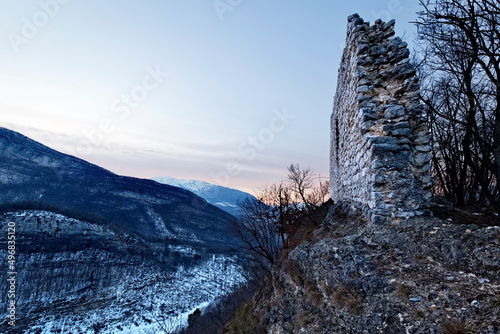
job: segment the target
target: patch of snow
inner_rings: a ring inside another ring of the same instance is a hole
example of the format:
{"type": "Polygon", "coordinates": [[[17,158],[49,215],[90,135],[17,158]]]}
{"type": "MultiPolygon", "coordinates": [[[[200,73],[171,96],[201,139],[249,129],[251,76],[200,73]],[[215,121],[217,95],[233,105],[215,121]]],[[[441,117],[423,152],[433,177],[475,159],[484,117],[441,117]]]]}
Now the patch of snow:
{"type": "Polygon", "coordinates": [[[178,179],[171,177],[157,177],[155,178],[151,179],[160,183],[166,184],[182,188],[194,192],[200,192],[209,189],[215,185],[213,185],[204,181],[189,179],[178,179]]]}
{"type": "Polygon", "coordinates": [[[214,205],[228,207],[238,208],[238,206],[237,205],[225,202],[213,202],[215,203],[211,203],[214,205]]]}
{"type": "Polygon", "coordinates": [[[156,230],[159,234],[159,236],[164,237],[171,239],[177,239],[177,238],[174,234],[169,231],[168,230],[163,220],[160,215],[157,214],[152,208],[148,208],[147,213],[149,217],[153,220],[156,228],[156,230]]]}
{"type": "MultiPolygon", "coordinates": [[[[236,264],[236,258],[221,256],[214,256],[209,260],[196,267],[189,269],[181,269],[174,273],[155,273],[125,277],[121,283],[103,300],[113,300],[107,304],[100,303],[96,300],[96,310],[89,314],[66,310],[70,313],[51,312],[52,308],[48,308],[47,314],[40,318],[31,320],[33,324],[27,333],[37,333],[50,334],[60,329],[62,333],[71,332],[93,332],[95,328],[100,327],[99,333],[106,334],[118,333],[125,334],[148,334],[157,333],[163,327],[167,327],[174,332],[188,325],[188,317],[198,308],[202,311],[221,297],[233,291],[246,282],[245,278],[241,274],[242,270],[240,266],[236,264]]],[[[47,300],[48,304],[54,301],[47,300]]]]}

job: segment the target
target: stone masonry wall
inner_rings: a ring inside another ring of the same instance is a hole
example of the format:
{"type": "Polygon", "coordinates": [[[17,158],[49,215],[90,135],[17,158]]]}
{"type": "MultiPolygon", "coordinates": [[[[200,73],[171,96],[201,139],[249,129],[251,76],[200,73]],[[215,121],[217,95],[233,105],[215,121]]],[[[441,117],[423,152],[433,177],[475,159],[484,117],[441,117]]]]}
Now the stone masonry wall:
{"type": "Polygon", "coordinates": [[[409,61],[409,51],[406,43],[394,35],[394,19],[386,23],[378,20],[371,26],[356,14],[348,18],[346,46],[344,50],[339,74],[331,122],[330,176],[331,180],[331,195],[334,201],[347,201],[359,208],[375,223],[383,223],[395,218],[408,218],[424,213],[430,200],[432,181],[430,174],[431,148],[429,144],[430,136],[424,121],[423,109],[418,99],[419,85],[414,68],[409,61]]]}

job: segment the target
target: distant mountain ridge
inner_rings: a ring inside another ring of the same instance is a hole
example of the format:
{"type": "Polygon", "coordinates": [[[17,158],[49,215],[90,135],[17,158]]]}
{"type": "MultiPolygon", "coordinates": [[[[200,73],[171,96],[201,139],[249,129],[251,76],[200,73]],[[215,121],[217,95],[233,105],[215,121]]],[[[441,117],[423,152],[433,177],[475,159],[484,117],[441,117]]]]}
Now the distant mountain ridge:
{"type": "Polygon", "coordinates": [[[68,216],[111,226],[128,233],[133,233],[148,238],[193,242],[201,245],[227,248],[238,245],[239,241],[228,232],[231,221],[234,217],[210,204],[205,200],[186,190],[145,179],[120,176],[102,168],[75,157],[61,153],[8,129],[0,128],[0,208],[31,209],[42,209],[62,213],[68,216]]]}
{"type": "Polygon", "coordinates": [[[203,181],[190,179],[179,179],[171,177],[156,177],[151,179],[163,184],[166,184],[186,189],[203,198],[209,203],[237,217],[240,213],[239,202],[240,202],[247,198],[255,198],[253,195],[236,189],[220,186],[203,181]]]}

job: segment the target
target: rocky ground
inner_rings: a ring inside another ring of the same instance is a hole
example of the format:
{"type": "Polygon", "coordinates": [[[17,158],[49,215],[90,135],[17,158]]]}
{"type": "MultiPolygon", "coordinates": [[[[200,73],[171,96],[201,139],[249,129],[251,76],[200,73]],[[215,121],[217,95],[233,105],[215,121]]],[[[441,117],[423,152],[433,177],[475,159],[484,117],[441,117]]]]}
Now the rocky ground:
{"type": "MultiPolygon", "coordinates": [[[[280,264],[268,289],[256,303],[256,311],[267,325],[267,333],[443,333],[447,334],[470,333],[494,334],[500,332],[500,227],[460,223],[458,218],[423,217],[406,220],[393,221],[387,225],[377,225],[370,223],[358,213],[347,213],[337,205],[331,209],[321,226],[310,229],[310,233],[295,247],[285,250],[280,264]]],[[[480,223],[482,219],[479,215],[476,221],[480,223]]]]}

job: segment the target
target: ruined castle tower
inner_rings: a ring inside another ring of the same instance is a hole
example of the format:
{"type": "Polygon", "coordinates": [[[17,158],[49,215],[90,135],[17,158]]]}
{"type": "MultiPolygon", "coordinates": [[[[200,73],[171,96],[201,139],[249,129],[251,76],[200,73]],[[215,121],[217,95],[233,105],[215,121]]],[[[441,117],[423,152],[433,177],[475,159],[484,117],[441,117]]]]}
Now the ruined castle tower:
{"type": "Polygon", "coordinates": [[[344,50],[338,77],[337,88],[331,120],[330,174],[331,184],[331,195],[334,201],[346,201],[359,208],[375,223],[383,223],[395,218],[407,218],[422,214],[428,205],[431,195],[432,180],[430,174],[431,149],[429,132],[424,122],[423,108],[418,98],[419,84],[415,74],[415,69],[409,61],[409,51],[406,43],[394,35],[394,19],[386,23],[378,20],[371,26],[356,14],[348,18],[346,46],[344,50]]]}

